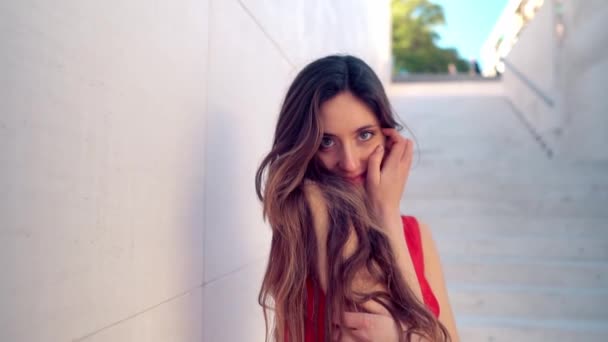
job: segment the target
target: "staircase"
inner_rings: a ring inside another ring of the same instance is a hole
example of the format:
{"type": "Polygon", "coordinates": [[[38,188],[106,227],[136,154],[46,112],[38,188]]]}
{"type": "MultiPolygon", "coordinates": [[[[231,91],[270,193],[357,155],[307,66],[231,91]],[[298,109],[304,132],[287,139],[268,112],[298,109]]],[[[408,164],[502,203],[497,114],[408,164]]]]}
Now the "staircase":
{"type": "MultiPolygon", "coordinates": [[[[447,84],[417,84],[395,85],[390,90],[392,103],[406,125],[414,132],[417,151],[402,203],[402,212],[419,218],[431,226],[441,257],[450,297],[462,341],[608,341],[608,162],[570,161],[557,155],[551,159],[516,114],[502,93],[500,82],[466,82],[447,84]]],[[[405,136],[412,136],[404,129],[405,136]]]]}

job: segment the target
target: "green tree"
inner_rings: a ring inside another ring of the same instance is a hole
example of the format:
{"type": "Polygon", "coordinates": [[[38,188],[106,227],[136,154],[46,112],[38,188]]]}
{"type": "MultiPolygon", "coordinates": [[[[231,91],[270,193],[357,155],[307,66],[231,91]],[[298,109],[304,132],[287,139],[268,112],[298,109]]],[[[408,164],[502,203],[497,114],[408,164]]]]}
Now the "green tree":
{"type": "Polygon", "coordinates": [[[448,71],[448,64],[454,63],[459,72],[466,72],[469,68],[468,62],[460,58],[456,50],[441,48],[436,45],[436,41],[440,36],[433,30],[439,25],[445,24],[445,18],[442,7],[427,0],[392,0],[392,47],[395,72],[403,71],[413,73],[444,73],[448,71]]]}

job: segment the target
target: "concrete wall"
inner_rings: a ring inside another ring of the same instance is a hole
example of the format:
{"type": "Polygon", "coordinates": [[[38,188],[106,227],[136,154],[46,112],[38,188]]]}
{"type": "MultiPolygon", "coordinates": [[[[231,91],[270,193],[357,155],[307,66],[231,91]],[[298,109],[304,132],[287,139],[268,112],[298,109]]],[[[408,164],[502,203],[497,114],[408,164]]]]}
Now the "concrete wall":
{"type": "Polygon", "coordinates": [[[2,274],[0,285],[0,341],[192,341],[201,339],[202,295],[202,231],[204,191],[204,145],[207,75],[208,4],[204,1],[157,2],[153,5],[146,1],[81,2],[3,1],[0,5],[0,67],[0,267],[2,274]]]}
{"type": "Polygon", "coordinates": [[[389,3],[360,1],[253,1],[241,0],[92,2],[62,1],[51,4],[40,1],[0,2],[0,195],[0,268],[3,272],[0,284],[0,341],[257,341],[263,338],[263,320],[256,300],[268,246],[269,230],[262,221],[260,207],[254,195],[253,173],[263,154],[268,150],[281,98],[292,77],[305,63],[326,53],[353,52],[368,60],[386,81],[389,76],[389,3]]]}
{"type": "Polygon", "coordinates": [[[532,21],[522,31],[518,41],[506,59],[512,68],[508,67],[503,76],[506,93],[513,102],[556,153],[566,158],[592,160],[608,160],[608,115],[608,97],[602,95],[608,78],[608,38],[604,33],[608,28],[608,7],[602,0],[586,1],[562,0],[562,7],[555,1],[546,1],[532,21]],[[556,32],[556,25],[563,23],[566,33],[560,37],[556,32]],[[524,78],[516,76],[518,72],[524,78]]]}
{"type": "Polygon", "coordinates": [[[564,137],[560,147],[566,155],[571,155],[579,159],[608,160],[608,99],[606,87],[608,79],[608,6],[605,1],[599,0],[578,1],[570,0],[564,2],[564,15],[565,35],[563,41],[558,46],[557,62],[559,96],[563,99],[564,117],[564,137]]]}
{"type": "Polygon", "coordinates": [[[561,123],[556,101],[555,60],[554,13],[552,1],[546,1],[532,20],[522,31],[514,47],[505,60],[506,68],[502,78],[507,95],[518,109],[525,115],[527,119],[544,137],[549,138],[553,129],[561,123]]]}

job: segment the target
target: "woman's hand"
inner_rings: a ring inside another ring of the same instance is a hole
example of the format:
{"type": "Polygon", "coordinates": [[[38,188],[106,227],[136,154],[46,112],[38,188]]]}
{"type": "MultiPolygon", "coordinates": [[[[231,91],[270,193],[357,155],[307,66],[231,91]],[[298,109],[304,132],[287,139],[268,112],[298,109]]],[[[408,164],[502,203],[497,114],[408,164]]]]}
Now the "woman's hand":
{"type": "MultiPolygon", "coordinates": [[[[332,341],[337,342],[378,342],[376,341],[388,342],[399,341],[397,325],[392,317],[380,314],[353,312],[346,312],[342,327],[342,333],[340,339],[338,339],[338,329],[333,330],[335,331],[332,341]]],[[[339,324],[339,322],[334,323],[339,324]]]]}
{"type": "Polygon", "coordinates": [[[366,188],[372,202],[374,209],[382,220],[385,216],[399,214],[399,205],[411,165],[413,152],[413,142],[409,139],[402,137],[395,129],[390,128],[381,130],[387,136],[386,147],[379,145],[369,158],[367,172],[366,188]]]}

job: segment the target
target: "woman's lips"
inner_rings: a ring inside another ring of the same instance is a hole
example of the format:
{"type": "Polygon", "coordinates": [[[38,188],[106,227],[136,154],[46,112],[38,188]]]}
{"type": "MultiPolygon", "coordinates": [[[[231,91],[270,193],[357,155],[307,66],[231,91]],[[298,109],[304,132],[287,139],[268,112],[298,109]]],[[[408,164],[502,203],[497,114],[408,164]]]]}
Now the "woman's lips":
{"type": "Polygon", "coordinates": [[[360,184],[364,182],[365,180],[365,174],[362,174],[357,176],[351,177],[344,177],[348,180],[353,183],[360,184]]]}

